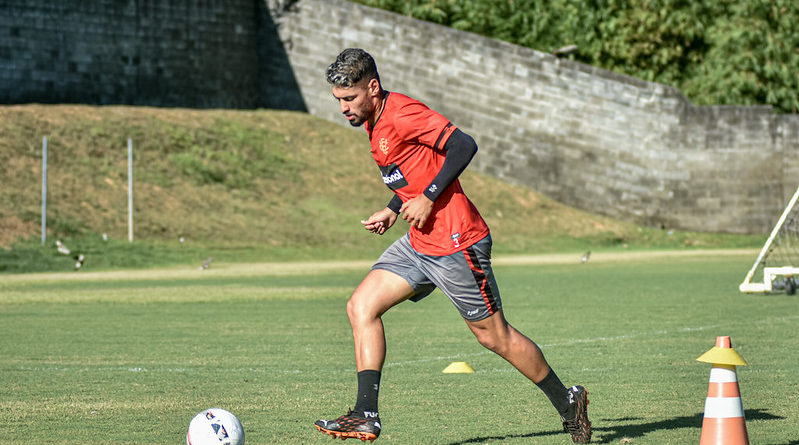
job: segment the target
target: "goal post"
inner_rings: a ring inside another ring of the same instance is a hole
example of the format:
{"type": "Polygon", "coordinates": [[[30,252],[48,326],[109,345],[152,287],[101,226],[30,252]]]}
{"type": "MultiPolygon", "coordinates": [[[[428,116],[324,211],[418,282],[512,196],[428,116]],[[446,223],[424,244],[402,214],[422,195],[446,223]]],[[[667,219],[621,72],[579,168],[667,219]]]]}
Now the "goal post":
{"type": "Polygon", "coordinates": [[[784,281],[780,287],[784,287],[787,293],[792,294],[796,292],[796,283],[793,277],[799,274],[799,208],[796,204],[799,199],[799,189],[798,187],[770,234],[752,267],[746,275],[744,280],[739,286],[739,291],[747,293],[770,292],[774,289],[774,281],[783,276],[784,281]],[[753,281],[759,268],[763,269],[763,282],[753,281]]]}

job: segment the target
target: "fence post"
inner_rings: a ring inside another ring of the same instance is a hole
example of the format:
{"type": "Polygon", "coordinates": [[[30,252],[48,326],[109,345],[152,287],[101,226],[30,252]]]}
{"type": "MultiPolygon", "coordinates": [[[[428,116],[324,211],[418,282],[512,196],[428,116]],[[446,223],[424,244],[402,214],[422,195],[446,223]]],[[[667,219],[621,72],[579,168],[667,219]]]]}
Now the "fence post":
{"type": "Polygon", "coordinates": [[[129,227],[128,234],[129,242],[133,243],[133,146],[132,139],[128,137],[128,170],[129,184],[128,205],[129,209],[128,213],[129,227]]]}
{"type": "Polygon", "coordinates": [[[47,138],[48,137],[44,136],[42,142],[43,147],[43,151],[42,158],[43,156],[42,179],[42,196],[41,235],[41,242],[43,246],[46,241],[46,209],[47,187],[47,138]]]}

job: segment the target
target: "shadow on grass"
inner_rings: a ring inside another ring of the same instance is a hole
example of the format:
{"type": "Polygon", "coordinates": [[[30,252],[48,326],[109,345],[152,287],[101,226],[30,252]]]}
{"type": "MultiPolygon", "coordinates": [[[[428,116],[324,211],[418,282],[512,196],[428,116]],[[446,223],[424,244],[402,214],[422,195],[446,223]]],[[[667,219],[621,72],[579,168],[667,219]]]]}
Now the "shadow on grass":
{"type": "MultiPolygon", "coordinates": [[[[703,412],[690,416],[684,416],[652,422],[638,423],[643,419],[632,417],[609,419],[594,420],[592,443],[608,443],[625,438],[635,438],[644,436],[649,433],[660,430],[669,430],[681,428],[697,428],[697,440],[700,434],[703,418],[703,412]],[[620,423],[620,425],[612,426],[604,426],[608,423],[620,423]]],[[[565,434],[561,429],[556,431],[543,431],[520,435],[489,436],[477,437],[451,443],[447,445],[460,445],[484,443],[490,441],[498,441],[521,438],[529,438],[560,435],[565,434]]],[[[777,416],[760,409],[745,409],[745,416],[746,420],[769,420],[784,419],[784,417],[777,416]]],[[[773,444],[776,445],[799,445],[798,441],[791,441],[783,444],[773,444]]]]}
{"type": "MultiPolygon", "coordinates": [[[[652,422],[644,423],[635,423],[636,418],[611,419],[603,419],[599,422],[595,422],[595,443],[606,443],[621,439],[626,437],[631,438],[641,437],[649,433],[660,430],[668,430],[682,428],[697,428],[697,440],[701,432],[701,428],[703,420],[703,413],[698,413],[692,416],[684,416],[652,422]],[[622,422],[622,424],[615,426],[603,426],[607,422],[622,422]]],[[[745,418],[748,420],[770,420],[783,419],[783,417],[773,415],[761,409],[745,409],[745,418]]]]}

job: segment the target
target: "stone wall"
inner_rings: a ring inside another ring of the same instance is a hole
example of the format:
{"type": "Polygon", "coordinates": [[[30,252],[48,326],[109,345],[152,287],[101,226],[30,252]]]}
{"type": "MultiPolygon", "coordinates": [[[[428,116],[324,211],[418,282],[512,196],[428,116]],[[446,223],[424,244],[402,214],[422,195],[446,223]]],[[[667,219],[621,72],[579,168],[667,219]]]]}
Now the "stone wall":
{"type": "MultiPolygon", "coordinates": [[[[799,182],[799,115],[774,115],[770,107],[695,107],[678,90],[599,69],[529,49],[339,0],[300,0],[280,14],[277,27],[307,108],[311,113],[348,126],[331,95],[322,73],[342,48],[363,47],[376,58],[384,87],[416,97],[440,112],[477,140],[480,150],[470,168],[532,188],[558,200],[583,209],[658,227],[738,233],[768,233],[799,182]]],[[[274,8],[277,2],[266,0],[274,8]]]]}
{"type": "Polygon", "coordinates": [[[4,0],[0,13],[0,103],[21,103],[25,102],[115,104],[196,107],[257,107],[260,98],[253,93],[259,83],[257,43],[259,2],[252,0],[58,0],[4,0]]]}
{"type": "Polygon", "coordinates": [[[262,107],[303,110],[346,126],[324,78],[325,67],[346,47],[362,47],[375,56],[385,88],[419,98],[475,138],[481,148],[470,168],[532,188],[565,203],[594,212],[659,227],[707,231],[767,233],[799,183],[799,115],[774,115],[769,107],[695,107],[678,90],[599,69],[532,50],[341,0],[78,0],[5,0],[0,8],[0,103],[75,103],[197,107],[251,108],[262,107]]]}

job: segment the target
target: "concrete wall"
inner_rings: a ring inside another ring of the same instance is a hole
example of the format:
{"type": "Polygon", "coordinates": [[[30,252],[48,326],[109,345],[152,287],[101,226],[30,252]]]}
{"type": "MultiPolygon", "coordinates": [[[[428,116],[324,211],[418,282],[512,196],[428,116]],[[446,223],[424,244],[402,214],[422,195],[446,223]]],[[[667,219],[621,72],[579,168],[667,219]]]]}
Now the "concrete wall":
{"type": "Polygon", "coordinates": [[[471,168],[538,190],[558,200],[583,209],[654,226],[709,231],[767,233],[799,183],[799,115],[774,115],[769,107],[694,107],[676,89],[601,70],[532,50],[416,20],[342,0],[76,0],[5,0],[0,7],[0,103],[57,102],[167,106],[247,108],[263,107],[303,110],[346,126],[323,76],[327,66],[345,47],[362,47],[375,56],[385,87],[421,99],[475,138],[481,149],[471,168]]]}
{"type": "Polygon", "coordinates": [[[198,107],[254,107],[258,105],[259,96],[251,94],[258,84],[257,34],[258,30],[257,12],[259,3],[252,0],[88,0],[4,0],[0,15],[0,103],[42,102],[47,103],[69,102],[198,107]]]}
{"type": "Polygon", "coordinates": [[[309,112],[347,126],[324,80],[324,70],[342,48],[363,47],[375,57],[385,87],[418,98],[440,112],[477,140],[480,150],[471,168],[538,190],[558,200],[591,211],[655,226],[706,231],[768,233],[799,182],[799,115],[774,115],[770,107],[694,107],[674,88],[643,81],[502,42],[338,0],[300,0],[277,18],[279,33],[309,112]]]}

